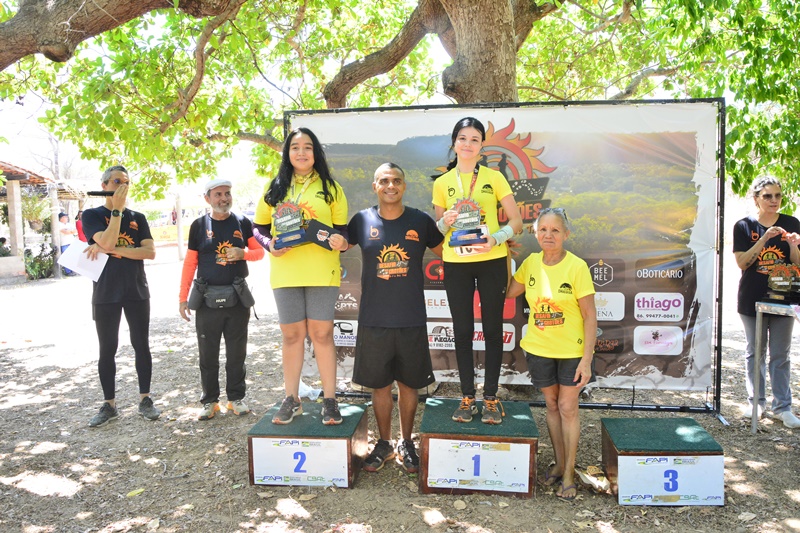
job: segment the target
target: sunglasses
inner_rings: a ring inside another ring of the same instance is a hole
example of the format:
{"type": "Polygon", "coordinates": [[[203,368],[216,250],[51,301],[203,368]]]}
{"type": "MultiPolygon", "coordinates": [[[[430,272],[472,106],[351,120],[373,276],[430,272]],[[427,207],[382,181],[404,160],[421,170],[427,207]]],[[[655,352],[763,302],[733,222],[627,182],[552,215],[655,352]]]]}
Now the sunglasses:
{"type": "Polygon", "coordinates": [[[758,196],[760,197],[768,201],[774,200],[772,199],[781,200],[782,198],[782,193],[778,193],[772,194],[768,193],[766,194],[762,194],[758,196]]]}
{"type": "Polygon", "coordinates": [[[562,217],[566,223],[568,220],[567,214],[564,208],[553,208],[549,207],[543,209],[539,212],[538,217],[548,214],[553,213],[558,215],[562,217]]]}
{"type": "Polygon", "coordinates": [[[116,179],[111,179],[106,182],[107,183],[113,183],[116,185],[125,184],[129,184],[131,180],[125,180],[118,178],[114,178],[116,179]]]}

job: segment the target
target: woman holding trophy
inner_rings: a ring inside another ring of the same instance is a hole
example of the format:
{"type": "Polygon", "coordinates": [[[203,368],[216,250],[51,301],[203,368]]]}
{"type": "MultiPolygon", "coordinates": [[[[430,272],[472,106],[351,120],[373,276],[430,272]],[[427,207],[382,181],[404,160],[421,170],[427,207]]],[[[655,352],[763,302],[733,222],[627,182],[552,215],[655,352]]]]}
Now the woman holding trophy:
{"type": "Polygon", "coordinates": [[[483,332],[485,340],[485,373],[483,399],[482,422],[489,424],[502,424],[501,404],[496,396],[502,360],[502,317],[509,272],[507,262],[508,250],[506,241],[514,235],[522,232],[522,220],[509,184],[502,173],[478,164],[486,135],[484,125],[475,118],[465,117],[456,124],[451,136],[451,150],[456,154],[446,173],[436,178],[433,189],[433,200],[438,228],[446,236],[443,248],[444,282],[453,323],[456,356],[461,384],[462,402],[451,418],[459,422],[470,422],[478,410],[475,399],[475,374],[472,343],[474,334],[473,298],[476,287],[480,298],[483,332]],[[508,217],[508,225],[501,228],[498,221],[498,201],[508,217]]]}
{"type": "Polygon", "coordinates": [[[335,397],[336,383],[336,356],[333,335],[334,310],[340,283],[340,251],[347,250],[346,227],[348,215],[346,195],[331,176],[321,144],[314,133],[306,128],[297,128],[290,133],[285,141],[278,175],[271,182],[264,197],[260,199],[255,216],[257,238],[270,254],[270,281],[277,306],[282,337],[282,358],[284,377],[285,397],[271,422],[277,424],[287,424],[302,411],[299,389],[307,335],[311,339],[323,389],[323,422],[327,426],[343,422],[335,397]]]}

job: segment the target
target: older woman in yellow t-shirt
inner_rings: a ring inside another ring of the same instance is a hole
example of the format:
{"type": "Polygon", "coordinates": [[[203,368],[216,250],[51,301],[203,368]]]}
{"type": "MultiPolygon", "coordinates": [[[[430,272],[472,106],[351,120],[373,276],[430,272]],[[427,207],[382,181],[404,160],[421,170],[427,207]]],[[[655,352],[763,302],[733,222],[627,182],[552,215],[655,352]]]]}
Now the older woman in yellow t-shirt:
{"type": "Polygon", "coordinates": [[[286,397],[271,421],[276,424],[287,424],[302,411],[299,389],[304,356],[306,335],[311,338],[323,388],[323,423],[327,425],[339,424],[343,421],[335,398],[336,384],[336,357],[333,333],[333,319],[340,281],[340,252],[348,248],[346,235],[334,234],[328,239],[331,250],[311,244],[292,247],[275,246],[283,233],[290,234],[312,219],[345,232],[348,214],[346,197],[341,187],[332,178],[320,142],[312,131],[306,128],[297,128],[285,140],[282,159],[278,174],[257,206],[254,229],[257,239],[271,254],[270,280],[277,306],[282,337],[282,357],[286,397]]]}
{"type": "Polygon", "coordinates": [[[508,294],[509,298],[524,294],[531,309],[526,333],[520,343],[525,352],[533,385],[541,389],[546,403],[546,421],[555,456],[555,464],[545,475],[544,485],[556,487],[556,495],[563,500],[573,500],[577,493],[574,471],[580,432],[579,409],[579,396],[581,389],[593,378],[592,365],[597,326],[593,282],[586,262],[563,248],[570,232],[566,212],[560,208],[548,208],[541,210],[535,224],[536,236],[542,252],[530,254],[515,273],[508,294]]]}
{"type": "Polygon", "coordinates": [[[436,178],[433,190],[433,199],[438,227],[446,237],[443,247],[444,281],[453,323],[456,357],[461,385],[462,400],[452,419],[459,422],[469,422],[478,411],[475,399],[475,372],[473,364],[473,349],[474,323],[473,300],[476,287],[479,292],[485,348],[485,366],[482,423],[498,424],[502,422],[501,405],[496,397],[503,353],[502,311],[508,279],[507,240],[514,235],[522,232],[522,220],[508,182],[502,173],[478,164],[486,135],[484,125],[476,118],[466,117],[456,124],[451,135],[452,149],[456,156],[446,173],[436,178]],[[468,246],[452,246],[454,230],[480,229],[487,242],[468,246]],[[498,201],[508,217],[508,225],[501,228],[498,221],[498,201]]]}

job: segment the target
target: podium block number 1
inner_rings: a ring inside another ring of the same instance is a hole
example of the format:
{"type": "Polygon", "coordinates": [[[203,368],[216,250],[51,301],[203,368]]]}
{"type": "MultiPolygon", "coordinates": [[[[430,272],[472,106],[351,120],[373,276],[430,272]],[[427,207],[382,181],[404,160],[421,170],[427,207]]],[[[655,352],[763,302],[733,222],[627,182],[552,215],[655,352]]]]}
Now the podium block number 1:
{"type": "Polygon", "coordinates": [[[529,488],[530,464],[530,445],[517,443],[436,439],[431,438],[429,442],[427,486],[433,488],[447,488],[475,490],[515,492],[527,492],[529,488]]]}

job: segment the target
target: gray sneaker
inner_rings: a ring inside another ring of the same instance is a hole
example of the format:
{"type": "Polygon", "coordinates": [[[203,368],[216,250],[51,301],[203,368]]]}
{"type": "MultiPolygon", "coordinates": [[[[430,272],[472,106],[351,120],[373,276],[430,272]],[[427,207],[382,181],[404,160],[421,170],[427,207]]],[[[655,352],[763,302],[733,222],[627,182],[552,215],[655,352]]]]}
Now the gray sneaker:
{"type": "Polygon", "coordinates": [[[110,421],[118,418],[119,414],[117,409],[106,402],[104,402],[99,411],[89,422],[89,427],[99,427],[104,425],[110,421]]]}
{"type": "Polygon", "coordinates": [[[161,413],[154,405],[152,400],[148,395],[141,400],[138,409],[139,414],[148,420],[154,420],[158,419],[161,413]]]}
{"type": "Polygon", "coordinates": [[[338,407],[338,401],[334,398],[323,398],[323,408],[321,413],[323,417],[323,424],[328,425],[336,425],[341,424],[343,420],[338,407]]]}
{"type": "Polygon", "coordinates": [[[504,410],[500,401],[495,397],[488,397],[483,400],[482,422],[488,424],[496,425],[502,423],[502,417],[505,416],[504,410]]]}
{"type": "Polygon", "coordinates": [[[452,420],[459,422],[471,422],[473,417],[478,411],[474,397],[464,396],[458,408],[452,416],[452,420]]]}
{"type": "Polygon", "coordinates": [[[279,409],[273,417],[272,419],[272,423],[282,425],[289,424],[296,415],[302,414],[302,403],[295,400],[293,396],[287,396],[283,401],[279,409]]]}

